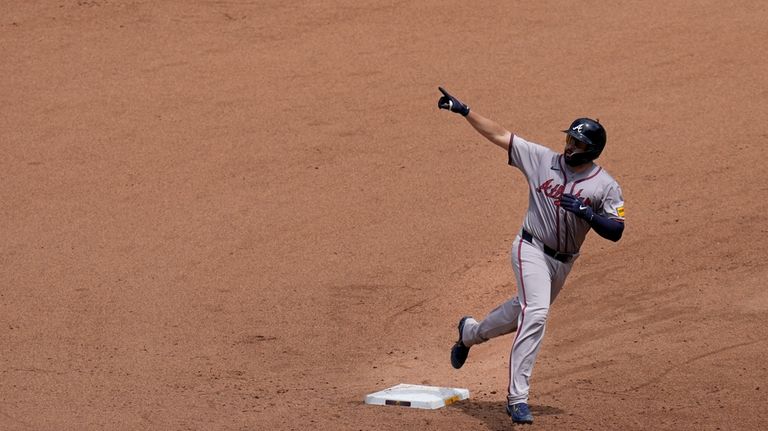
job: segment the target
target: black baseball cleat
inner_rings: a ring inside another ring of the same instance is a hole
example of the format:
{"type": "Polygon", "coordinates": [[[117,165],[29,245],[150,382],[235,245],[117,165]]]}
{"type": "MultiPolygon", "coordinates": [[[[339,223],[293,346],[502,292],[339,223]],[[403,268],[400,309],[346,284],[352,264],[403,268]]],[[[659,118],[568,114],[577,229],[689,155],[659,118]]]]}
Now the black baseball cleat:
{"type": "Polygon", "coordinates": [[[513,422],[519,424],[533,424],[533,416],[529,409],[527,403],[517,403],[512,405],[507,405],[506,409],[513,422]]]}
{"type": "Polygon", "coordinates": [[[464,316],[459,322],[458,326],[459,338],[453,346],[451,350],[451,362],[452,366],[456,369],[460,369],[464,364],[468,356],[470,348],[464,345],[462,338],[463,329],[465,322],[470,316],[464,316]]]}

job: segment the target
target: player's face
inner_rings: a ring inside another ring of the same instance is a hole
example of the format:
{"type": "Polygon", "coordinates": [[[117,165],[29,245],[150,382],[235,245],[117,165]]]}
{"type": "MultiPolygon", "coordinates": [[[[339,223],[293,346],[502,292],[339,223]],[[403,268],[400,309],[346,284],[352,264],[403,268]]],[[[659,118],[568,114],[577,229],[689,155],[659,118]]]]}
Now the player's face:
{"type": "Polygon", "coordinates": [[[577,140],[570,135],[566,135],[566,143],[564,153],[567,157],[573,154],[585,152],[587,149],[587,144],[577,140]]]}

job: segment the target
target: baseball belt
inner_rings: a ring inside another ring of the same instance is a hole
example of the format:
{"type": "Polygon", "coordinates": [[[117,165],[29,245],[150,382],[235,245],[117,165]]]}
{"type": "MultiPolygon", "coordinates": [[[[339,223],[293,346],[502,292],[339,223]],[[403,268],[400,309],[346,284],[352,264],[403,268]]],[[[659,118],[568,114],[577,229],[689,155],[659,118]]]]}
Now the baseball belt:
{"type": "MultiPolygon", "coordinates": [[[[568,263],[572,261],[575,255],[571,253],[565,253],[559,252],[553,249],[542,243],[544,253],[557,260],[564,263],[568,263]]],[[[535,246],[532,234],[523,229],[521,233],[521,238],[526,241],[535,246]]]]}

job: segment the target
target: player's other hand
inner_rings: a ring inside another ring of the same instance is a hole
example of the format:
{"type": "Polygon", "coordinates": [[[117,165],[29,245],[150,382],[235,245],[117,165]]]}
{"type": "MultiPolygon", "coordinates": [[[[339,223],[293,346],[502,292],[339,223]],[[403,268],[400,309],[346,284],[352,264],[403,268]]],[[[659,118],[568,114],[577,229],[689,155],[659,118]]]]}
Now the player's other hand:
{"type": "Polygon", "coordinates": [[[585,204],[583,200],[572,194],[564,193],[560,199],[560,206],[566,210],[575,214],[583,219],[589,221],[594,217],[594,212],[590,206],[585,204]]]}
{"type": "Polygon", "coordinates": [[[438,87],[440,92],[444,95],[438,100],[438,107],[441,109],[446,109],[459,114],[463,116],[467,116],[469,114],[470,108],[454,97],[449,94],[446,90],[441,87],[438,87]]]}

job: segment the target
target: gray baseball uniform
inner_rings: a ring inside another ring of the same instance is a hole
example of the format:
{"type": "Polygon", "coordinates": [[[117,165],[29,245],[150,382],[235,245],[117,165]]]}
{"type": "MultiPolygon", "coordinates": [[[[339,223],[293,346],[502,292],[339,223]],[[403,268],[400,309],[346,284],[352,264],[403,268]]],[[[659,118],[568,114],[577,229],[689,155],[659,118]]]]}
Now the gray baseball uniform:
{"type": "Polygon", "coordinates": [[[559,206],[560,196],[566,192],[579,197],[597,213],[613,219],[624,220],[624,203],[620,185],[598,164],[582,173],[574,173],[563,159],[563,155],[540,145],[532,143],[513,135],[509,150],[509,164],[520,169],[526,177],[529,187],[529,203],[522,230],[513,243],[511,259],[518,288],[518,296],[498,306],[479,322],[471,318],[466,319],[461,336],[464,344],[468,347],[517,330],[510,357],[509,404],[527,402],[532,369],[545,332],[545,326],[550,304],[554,301],[564,284],[590,227],[587,222],[559,206]]]}

